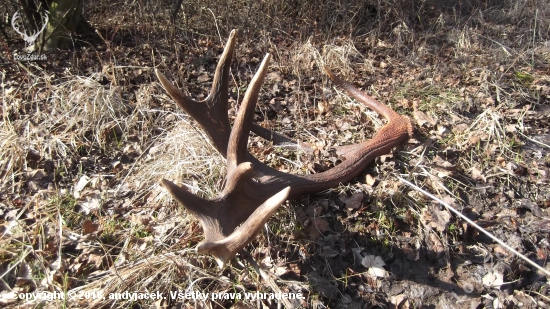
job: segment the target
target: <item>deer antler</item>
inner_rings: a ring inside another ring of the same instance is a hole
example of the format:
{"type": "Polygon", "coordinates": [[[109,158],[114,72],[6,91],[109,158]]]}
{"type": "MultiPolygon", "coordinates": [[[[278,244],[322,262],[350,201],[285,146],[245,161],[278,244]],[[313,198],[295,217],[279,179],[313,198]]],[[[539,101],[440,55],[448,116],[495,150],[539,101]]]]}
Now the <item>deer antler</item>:
{"type": "Polygon", "coordinates": [[[286,199],[322,191],[349,181],[366,168],[377,156],[387,153],[394,147],[405,141],[412,133],[412,127],[408,118],[400,115],[336,76],[325,67],[326,72],[333,81],[356,99],[385,117],[389,122],[372,139],[355,145],[342,147],[344,161],[331,169],[321,173],[309,175],[292,175],[275,170],[260,162],[247,151],[247,143],[253,120],[254,111],[260,89],[267,71],[270,54],[266,55],[251,82],[242,102],[232,129],[227,116],[228,88],[230,64],[235,47],[235,31],[233,29],[217,66],[210,95],[203,101],[195,101],[185,95],[167,80],[163,74],[155,70],[157,76],[162,85],[175,102],[199,123],[202,128],[210,137],[215,147],[227,160],[227,181],[220,195],[208,201],[163,178],[162,183],[176,200],[190,211],[200,221],[206,238],[196,248],[198,252],[209,253],[214,256],[221,267],[248,243],[286,199]]]}

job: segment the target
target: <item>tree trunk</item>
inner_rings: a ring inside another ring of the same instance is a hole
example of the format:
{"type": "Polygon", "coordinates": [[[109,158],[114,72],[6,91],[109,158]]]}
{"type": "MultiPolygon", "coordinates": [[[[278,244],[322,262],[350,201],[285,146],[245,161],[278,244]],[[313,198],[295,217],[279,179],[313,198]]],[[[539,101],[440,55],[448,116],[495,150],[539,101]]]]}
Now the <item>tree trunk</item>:
{"type": "Polygon", "coordinates": [[[57,48],[62,49],[67,49],[74,46],[74,37],[76,33],[81,31],[81,29],[91,28],[82,16],[82,10],[83,4],[82,0],[53,0],[48,2],[50,16],[48,25],[35,44],[34,49],[40,53],[41,53],[53,50],[57,48]]]}
{"type": "MultiPolygon", "coordinates": [[[[39,13],[39,8],[35,2],[34,0],[19,0],[20,3],[23,8],[23,11],[32,30],[35,31],[39,30],[41,27],[41,17],[39,13]]],[[[42,2],[38,4],[42,9],[46,8],[42,5],[45,5],[44,1],[40,1],[42,2]]]]}

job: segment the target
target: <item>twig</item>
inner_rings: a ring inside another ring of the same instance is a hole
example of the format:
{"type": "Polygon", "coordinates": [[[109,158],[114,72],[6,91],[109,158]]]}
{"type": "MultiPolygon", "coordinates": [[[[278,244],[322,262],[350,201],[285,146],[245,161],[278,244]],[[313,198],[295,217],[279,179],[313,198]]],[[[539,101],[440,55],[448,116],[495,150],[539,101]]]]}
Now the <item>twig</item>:
{"type": "MultiPolygon", "coordinates": [[[[277,294],[282,295],[282,291],[275,282],[256,262],[248,252],[243,249],[238,253],[251,265],[252,265],[255,270],[262,278],[273,291],[277,294]]],[[[285,308],[291,309],[295,308],[293,304],[287,299],[281,296],[281,300],[283,303],[285,308]]]]}
{"type": "Polygon", "coordinates": [[[532,142],[544,147],[550,149],[550,145],[548,145],[542,142],[536,140],[527,136],[521,132],[517,132],[525,138],[532,142]]]}
{"type": "Polygon", "coordinates": [[[471,220],[448,204],[443,201],[437,197],[406,180],[400,177],[396,177],[401,181],[418,191],[438,202],[452,212],[460,217],[465,221],[490,238],[495,241],[508,250],[516,255],[536,268],[541,271],[545,274],[550,277],[550,272],[534,262],[496,237],[471,220]]]}
{"type": "Polygon", "coordinates": [[[11,272],[11,270],[18,266],[26,257],[32,250],[27,248],[23,254],[21,256],[19,260],[15,262],[1,275],[0,274],[0,279],[3,279],[4,277],[5,276],[11,272]]]}

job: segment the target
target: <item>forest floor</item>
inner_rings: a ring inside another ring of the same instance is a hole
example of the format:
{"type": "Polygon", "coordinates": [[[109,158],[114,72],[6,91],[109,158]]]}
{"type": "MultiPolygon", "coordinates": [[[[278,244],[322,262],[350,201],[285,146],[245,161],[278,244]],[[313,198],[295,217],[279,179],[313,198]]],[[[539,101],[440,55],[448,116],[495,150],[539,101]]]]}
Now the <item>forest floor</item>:
{"type": "Polygon", "coordinates": [[[276,308],[282,306],[313,308],[550,308],[549,276],[550,232],[550,51],[549,9],[537,8],[527,17],[508,8],[479,8],[461,17],[443,12],[424,27],[413,28],[405,18],[388,29],[357,34],[287,31],[258,33],[240,29],[231,74],[229,117],[233,120],[244,92],[265,53],[274,55],[256,107],[256,123],[308,145],[314,152],[305,152],[295,145],[275,145],[252,134],[248,151],[270,166],[289,173],[308,174],[325,170],[341,162],[330,148],[365,141],[386,123],[378,115],[343,94],[322,71],[322,64],[401,114],[410,116],[415,128],[414,137],[377,160],[351,182],[328,191],[286,202],[246,249],[271,280],[270,285],[239,255],[221,271],[212,258],[193,251],[204,235],[196,219],[173,201],[158,181],[165,177],[204,197],[215,197],[224,184],[225,158],[216,152],[196,123],[175,104],[156,79],[154,67],[194,100],[207,98],[216,65],[232,25],[218,28],[219,36],[172,28],[164,11],[145,17],[148,7],[115,5],[88,8],[88,20],[100,33],[70,50],[48,54],[45,62],[16,62],[12,56],[24,49],[24,43],[16,34],[2,51],[0,145],[0,304],[11,307],[91,307],[276,308]],[[546,270],[538,270],[402,180],[406,180],[436,196],[546,270]],[[61,292],[76,296],[66,300],[18,299],[26,293],[61,292]],[[111,293],[162,293],[163,299],[110,299],[111,293]],[[301,297],[284,303],[268,297],[279,291],[301,297]],[[174,295],[174,291],[204,294],[207,299],[174,295]],[[268,299],[245,299],[256,292],[265,293],[268,299]]]}

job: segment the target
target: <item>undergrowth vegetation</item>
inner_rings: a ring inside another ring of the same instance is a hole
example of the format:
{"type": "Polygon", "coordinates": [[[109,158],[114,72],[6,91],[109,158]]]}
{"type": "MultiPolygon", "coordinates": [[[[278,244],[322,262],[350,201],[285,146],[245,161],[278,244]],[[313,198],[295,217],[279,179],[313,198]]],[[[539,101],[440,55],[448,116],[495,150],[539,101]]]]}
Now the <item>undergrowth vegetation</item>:
{"type": "MultiPolygon", "coordinates": [[[[98,30],[95,35],[74,37],[72,49],[49,54],[45,62],[18,62],[12,57],[26,46],[8,23],[2,22],[0,160],[0,305],[15,307],[104,307],[275,308],[282,306],[313,308],[477,308],[548,307],[550,296],[547,276],[506,251],[439,206],[397,180],[401,176],[438,196],[548,270],[550,206],[550,7],[546,1],[403,1],[270,1],[183,1],[174,19],[174,1],[101,1],[85,0],[85,17],[98,30]],[[225,162],[194,121],[169,98],[156,79],[153,68],[159,69],[186,94],[195,99],[205,99],[212,83],[214,69],[230,29],[239,30],[236,54],[232,66],[228,113],[233,120],[249,81],[266,52],[273,56],[255,115],[256,123],[311,146],[313,153],[303,152],[296,144],[276,145],[257,136],[250,137],[249,152],[270,166],[289,173],[307,174],[322,171],[341,162],[330,147],[364,141],[385,124],[382,118],[337,90],[323,72],[323,64],[400,113],[409,115],[417,127],[414,138],[378,160],[352,182],[318,194],[286,203],[247,250],[254,259],[237,258],[222,271],[209,256],[198,255],[193,248],[203,238],[199,223],[181,207],[175,204],[158,181],[165,177],[206,198],[215,197],[224,184],[225,162]],[[174,291],[200,293],[237,293],[244,299],[185,299],[169,296],[174,291]],[[304,295],[304,300],[244,300],[245,293],[275,293],[279,291],[304,295]],[[43,292],[75,293],[81,299],[19,300],[17,295],[43,292]],[[163,293],[165,300],[111,300],[108,293],[163,293]]],[[[15,3],[2,3],[2,20],[9,20],[18,8],[15,3]]]]}

